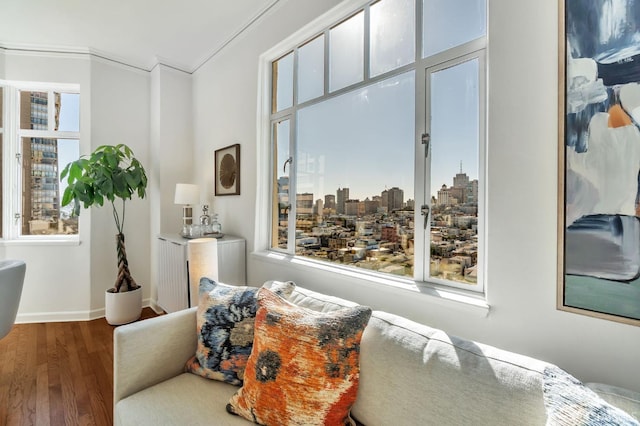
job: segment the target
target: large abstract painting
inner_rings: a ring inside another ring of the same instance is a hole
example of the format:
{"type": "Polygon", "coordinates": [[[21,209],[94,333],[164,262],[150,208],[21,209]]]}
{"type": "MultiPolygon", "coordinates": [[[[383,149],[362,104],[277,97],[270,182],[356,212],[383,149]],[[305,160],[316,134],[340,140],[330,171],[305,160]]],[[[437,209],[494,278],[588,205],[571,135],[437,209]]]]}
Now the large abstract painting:
{"type": "Polygon", "coordinates": [[[560,0],[560,93],[559,178],[560,196],[558,308],[640,326],[640,38],[640,0],[560,0]]]}

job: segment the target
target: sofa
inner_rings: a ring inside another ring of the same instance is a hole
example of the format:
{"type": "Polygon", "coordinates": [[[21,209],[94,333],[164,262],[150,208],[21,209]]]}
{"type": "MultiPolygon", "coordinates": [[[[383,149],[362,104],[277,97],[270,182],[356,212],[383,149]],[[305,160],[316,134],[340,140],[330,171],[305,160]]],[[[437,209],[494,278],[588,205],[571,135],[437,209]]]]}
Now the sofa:
{"type": "MultiPolygon", "coordinates": [[[[360,373],[356,400],[351,409],[352,418],[361,425],[568,425],[638,425],[640,414],[640,393],[600,384],[584,384],[556,366],[546,362],[472,341],[451,336],[442,331],[390,313],[374,310],[363,332],[359,350],[360,373]]],[[[185,364],[196,352],[196,307],[118,327],[114,332],[114,425],[247,425],[251,422],[227,412],[226,405],[239,387],[185,372],[185,364]]],[[[357,305],[353,302],[313,291],[297,286],[289,298],[290,303],[324,313],[357,305]]]]}

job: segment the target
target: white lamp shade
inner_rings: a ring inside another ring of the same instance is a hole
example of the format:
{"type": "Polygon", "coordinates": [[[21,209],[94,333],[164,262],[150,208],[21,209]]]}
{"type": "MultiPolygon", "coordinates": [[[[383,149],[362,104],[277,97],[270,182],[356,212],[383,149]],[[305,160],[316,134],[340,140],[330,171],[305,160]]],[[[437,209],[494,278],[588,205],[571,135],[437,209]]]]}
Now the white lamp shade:
{"type": "Polygon", "coordinates": [[[197,306],[199,298],[199,282],[202,277],[206,277],[215,281],[219,281],[218,272],[217,239],[213,238],[196,238],[188,241],[187,248],[188,265],[190,292],[191,306],[197,306]]]}
{"type": "Polygon", "coordinates": [[[189,184],[178,183],[176,186],[174,202],[175,204],[186,205],[194,205],[199,203],[200,192],[198,185],[193,184],[189,184]]]}

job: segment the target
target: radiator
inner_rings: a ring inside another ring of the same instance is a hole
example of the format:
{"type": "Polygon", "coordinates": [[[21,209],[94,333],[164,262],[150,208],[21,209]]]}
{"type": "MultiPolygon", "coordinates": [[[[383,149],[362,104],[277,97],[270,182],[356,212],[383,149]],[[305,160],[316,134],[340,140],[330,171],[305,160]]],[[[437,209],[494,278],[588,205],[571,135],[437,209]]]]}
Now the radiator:
{"type": "Polygon", "coordinates": [[[189,292],[186,251],[184,246],[174,242],[162,238],[158,238],[159,244],[159,267],[157,297],[157,303],[165,312],[169,313],[184,309],[189,306],[189,292]]]}

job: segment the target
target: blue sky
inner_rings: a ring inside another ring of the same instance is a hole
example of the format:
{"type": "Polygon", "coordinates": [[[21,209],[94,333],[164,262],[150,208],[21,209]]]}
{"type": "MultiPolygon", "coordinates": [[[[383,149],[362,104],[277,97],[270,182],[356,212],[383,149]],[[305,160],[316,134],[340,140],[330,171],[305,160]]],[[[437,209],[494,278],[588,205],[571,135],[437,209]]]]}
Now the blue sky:
{"type": "MultiPolygon", "coordinates": [[[[381,193],[385,188],[398,187],[405,191],[405,200],[414,199],[415,103],[415,72],[411,71],[365,88],[358,89],[337,97],[299,110],[297,144],[298,193],[313,192],[315,200],[334,193],[339,188],[349,187],[351,199],[364,199],[381,193]]],[[[427,76],[431,83],[431,132],[432,138],[430,195],[435,195],[443,184],[451,187],[454,175],[462,169],[471,179],[478,179],[478,62],[474,60],[427,76]]],[[[425,3],[425,50],[434,53],[482,35],[486,30],[484,0],[431,0],[425,3]]],[[[405,49],[388,42],[388,38],[406,39],[406,28],[401,28],[396,15],[382,27],[382,34],[372,34],[372,39],[383,37],[385,50],[377,54],[382,63],[391,63],[405,60],[398,57],[405,49]]],[[[279,76],[284,81],[293,81],[293,64],[292,55],[279,63],[279,76]]],[[[280,83],[278,105],[292,98],[292,92],[287,85],[280,83]]],[[[411,0],[384,0],[395,10],[413,6],[411,0]]],[[[322,73],[306,81],[322,81],[322,73]]],[[[361,38],[361,28],[355,25],[354,34],[361,38]]],[[[312,68],[305,68],[304,73],[318,73],[312,68]]]]}
{"type": "MultiPolygon", "coordinates": [[[[61,93],[61,106],[59,126],[59,131],[79,131],[79,108],[80,94],[73,94],[61,93]]],[[[58,139],[58,154],[59,174],[67,164],[79,158],[79,140],[73,140],[58,139]]],[[[60,184],[60,197],[62,200],[62,195],[66,186],[66,180],[60,184]]]]}

